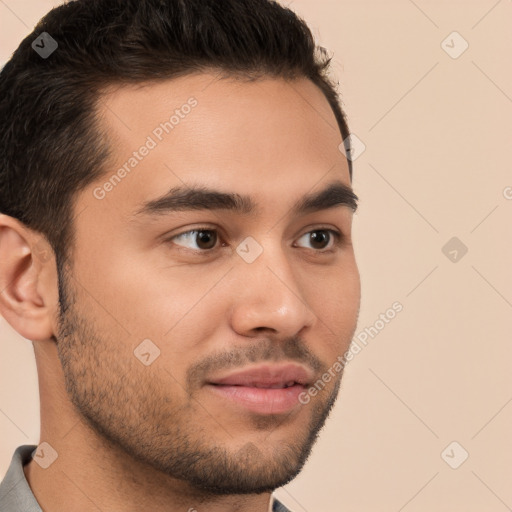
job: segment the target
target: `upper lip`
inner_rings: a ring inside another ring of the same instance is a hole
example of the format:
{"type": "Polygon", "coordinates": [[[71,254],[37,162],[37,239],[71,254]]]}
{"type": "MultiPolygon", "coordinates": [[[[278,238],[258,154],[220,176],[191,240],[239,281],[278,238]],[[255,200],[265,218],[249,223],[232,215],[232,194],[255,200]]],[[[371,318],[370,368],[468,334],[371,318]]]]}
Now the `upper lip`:
{"type": "Polygon", "coordinates": [[[278,365],[263,365],[246,368],[209,381],[209,384],[250,386],[255,387],[284,387],[291,383],[306,386],[312,381],[313,375],[311,371],[300,365],[292,363],[278,365]]]}

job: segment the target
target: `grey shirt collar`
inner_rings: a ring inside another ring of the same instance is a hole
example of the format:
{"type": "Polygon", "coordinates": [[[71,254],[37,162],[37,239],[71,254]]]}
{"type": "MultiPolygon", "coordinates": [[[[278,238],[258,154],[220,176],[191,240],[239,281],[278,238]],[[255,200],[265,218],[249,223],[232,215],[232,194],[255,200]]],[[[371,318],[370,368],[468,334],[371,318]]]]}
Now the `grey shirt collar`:
{"type": "Polygon", "coordinates": [[[38,445],[21,445],[15,450],[8,470],[3,480],[0,484],[0,511],[5,512],[42,512],[42,511],[30,488],[25,476],[23,469],[24,465],[32,459],[31,455],[38,445]]]}

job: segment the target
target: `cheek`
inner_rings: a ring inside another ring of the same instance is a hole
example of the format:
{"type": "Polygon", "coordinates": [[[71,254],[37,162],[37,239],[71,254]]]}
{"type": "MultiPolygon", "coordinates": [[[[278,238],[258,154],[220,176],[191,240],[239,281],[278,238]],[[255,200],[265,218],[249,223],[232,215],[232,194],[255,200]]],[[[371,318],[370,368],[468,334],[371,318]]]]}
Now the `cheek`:
{"type": "Polygon", "coordinates": [[[154,262],[141,259],[136,266],[131,260],[130,265],[118,265],[105,274],[105,281],[103,287],[117,290],[117,294],[109,298],[119,321],[130,334],[122,333],[121,343],[123,349],[140,355],[150,353],[150,359],[156,357],[147,370],[164,372],[163,377],[167,379],[167,386],[177,386],[177,400],[181,403],[187,402],[188,398],[185,391],[187,369],[207,354],[209,341],[215,339],[215,333],[225,318],[226,304],[220,298],[219,291],[222,287],[222,276],[226,273],[226,269],[205,269],[201,271],[197,267],[155,265],[154,262]]]}
{"type": "Polygon", "coordinates": [[[356,330],[361,296],[359,272],[355,263],[350,266],[346,265],[342,271],[338,269],[324,279],[318,279],[309,283],[310,306],[318,317],[317,330],[318,335],[325,341],[331,357],[336,357],[346,351],[356,330]]]}
{"type": "Polygon", "coordinates": [[[164,258],[163,248],[156,248],[151,251],[140,251],[128,245],[121,251],[111,244],[108,251],[96,252],[89,262],[85,262],[82,274],[84,285],[97,301],[124,329],[135,337],[165,339],[171,337],[176,330],[197,328],[197,311],[202,310],[206,316],[211,299],[205,300],[215,294],[215,285],[227,270],[205,266],[201,271],[199,265],[181,265],[164,258]]]}

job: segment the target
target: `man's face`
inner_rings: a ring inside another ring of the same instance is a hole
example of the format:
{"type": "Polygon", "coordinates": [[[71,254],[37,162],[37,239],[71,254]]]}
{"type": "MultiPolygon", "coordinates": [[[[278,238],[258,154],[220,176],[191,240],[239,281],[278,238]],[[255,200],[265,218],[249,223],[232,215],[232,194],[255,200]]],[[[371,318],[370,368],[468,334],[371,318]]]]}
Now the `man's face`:
{"type": "Polygon", "coordinates": [[[298,474],[337,397],[342,372],[337,372],[304,406],[298,399],[299,383],[288,389],[253,389],[257,386],[283,385],[283,365],[301,369],[311,388],[347,349],[355,331],[360,299],[360,283],[351,240],[352,211],[347,204],[300,210],[293,207],[302,197],[316,194],[335,182],[351,187],[346,157],[338,149],[341,139],[335,117],[320,90],[306,79],[290,83],[271,78],[250,83],[201,74],[149,85],[112,89],[100,102],[101,123],[113,145],[105,176],[79,193],[73,208],[76,234],[71,273],[65,280],[66,302],[57,339],[69,396],[93,431],[139,461],[211,494],[263,493],[283,485],[298,474]],[[250,197],[255,207],[251,213],[221,207],[221,202],[191,209],[182,201],[174,209],[160,202],[151,210],[142,206],[163,196],[174,187],[202,187],[250,197]],[[250,368],[245,382],[223,386],[213,382],[250,368]]]}

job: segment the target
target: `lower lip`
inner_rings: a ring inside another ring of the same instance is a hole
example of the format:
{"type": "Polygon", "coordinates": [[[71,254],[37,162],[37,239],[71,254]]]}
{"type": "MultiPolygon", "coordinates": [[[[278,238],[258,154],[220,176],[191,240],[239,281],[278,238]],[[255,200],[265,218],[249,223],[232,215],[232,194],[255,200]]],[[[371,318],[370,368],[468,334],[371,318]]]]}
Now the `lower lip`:
{"type": "Polygon", "coordinates": [[[261,388],[233,385],[220,385],[208,384],[207,387],[217,394],[253,412],[264,414],[279,414],[287,412],[299,403],[298,396],[305,390],[304,386],[297,384],[287,388],[279,388],[275,389],[267,388],[261,388]]]}

